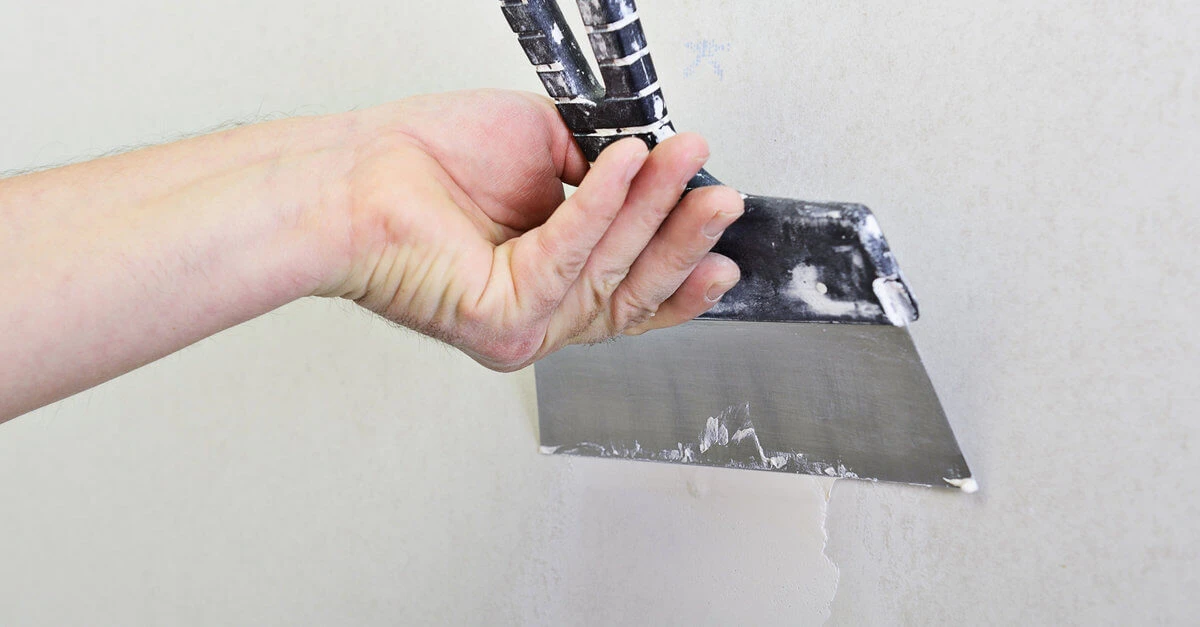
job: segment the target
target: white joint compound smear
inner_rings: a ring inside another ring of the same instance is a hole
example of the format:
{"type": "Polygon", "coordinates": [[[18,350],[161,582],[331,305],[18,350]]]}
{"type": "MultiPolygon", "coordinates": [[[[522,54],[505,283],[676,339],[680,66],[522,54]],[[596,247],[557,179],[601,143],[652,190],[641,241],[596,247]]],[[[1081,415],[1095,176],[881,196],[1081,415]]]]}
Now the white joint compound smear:
{"type": "Polygon", "coordinates": [[[969,494],[977,492],[979,488],[977,481],[973,478],[967,477],[968,478],[956,479],[942,478],[946,483],[952,486],[960,489],[965,493],[969,494]]]}
{"type": "Polygon", "coordinates": [[[699,440],[700,453],[706,452],[715,445],[722,446],[728,445],[730,440],[728,429],[716,416],[707,418],[705,430],[701,434],[699,440]]]}
{"type": "Polygon", "coordinates": [[[827,476],[837,478],[859,479],[858,475],[854,472],[850,470],[843,464],[839,463],[836,467],[832,466],[827,466],[823,471],[827,476]]]}
{"type": "Polygon", "coordinates": [[[645,450],[638,441],[627,443],[580,442],[565,446],[540,446],[542,454],[561,454],[630,459],[640,459],[681,463],[695,463],[732,468],[767,470],[783,470],[817,476],[858,479],[859,475],[840,461],[825,462],[807,459],[803,453],[796,451],[773,450],[762,443],[750,418],[750,403],[742,403],[729,406],[721,412],[706,419],[703,428],[696,439],[688,442],[677,442],[674,447],[662,450],[645,450]]]}
{"type": "Polygon", "coordinates": [[[789,456],[784,454],[771,456],[766,453],[761,444],[753,427],[748,427],[737,431],[731,436],[731,441],[735,443],[740,443],[744,440],[749,439],[755,446],[759,456],[765,465],[775,469],[781,468],[789,461],[789,456]]]}
{"type": "Polygon", "coordinates": [[[879,306],[872,303],[853,301],[841,301],[831,298],[819,288],[820,282],[817,269],[813,266],[801,263],[793,268],[791,281],[784,289],[787,296],[803,302],[816,314],[833,317],[856,315],[867,317],[873,317],[883,313],[879,306]]]}
{"type": "Polygon", "coordinates": [[[904,286],[898,279],[887,277],[876,278],[872,285],[873,290],[883,307],[884,312],[890,323],[896,326],[906,326],[916,318],[915,311],[904,286]]]}
{"type": "Polygon", "coordinates": [[[594,105],[596,102],[583,95],[578,96],[554,98],[555,102],[561,104],[577,104],[594,105]]]}

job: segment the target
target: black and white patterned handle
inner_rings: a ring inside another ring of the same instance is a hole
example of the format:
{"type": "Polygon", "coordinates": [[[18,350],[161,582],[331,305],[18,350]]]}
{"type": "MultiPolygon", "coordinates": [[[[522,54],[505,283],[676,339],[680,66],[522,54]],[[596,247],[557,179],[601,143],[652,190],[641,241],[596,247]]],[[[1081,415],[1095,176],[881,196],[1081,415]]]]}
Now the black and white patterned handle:
{"type": "Polygon", "coordinates": [[[564,19],[556,0],[501,0],[502,10],[544,85],[589,161],[593,161],[606,146],[624,137],[637,136],[652,147],[675,133],[669,118],[634,0],[576,0],[600,71],[602,85],[593,75],[580,47],[564,19]]]}
{"type": "MultiPolygon", "coordinates": [[[[917,318],[916,303],[871,212],[861,205],[810,202],[745,195],[745,215],[730,226],[712,250],[731,258],[741,268],[742,280],[724,296],[720,304],[702,317],[748,321],[864,323],[904,326],[917,318]]],[[[556,0],[501,0],[503,12],[587,159],[593,162],[605,147],[625,137],[638,137],[652,147],[674,134],[634,0],[576,0],[604,82],[595,78],[581,49],[564,20],[556,0]]],[[[703,169],[687,185],[688,190],[720,183],[703,169]]]]}

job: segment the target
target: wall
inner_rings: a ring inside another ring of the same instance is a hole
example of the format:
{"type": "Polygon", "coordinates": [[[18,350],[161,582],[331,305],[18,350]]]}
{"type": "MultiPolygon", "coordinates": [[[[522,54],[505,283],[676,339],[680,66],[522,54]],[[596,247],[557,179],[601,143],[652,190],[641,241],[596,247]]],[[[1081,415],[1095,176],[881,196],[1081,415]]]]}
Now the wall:
{"type": "MultiPolygon", "coordinates": [[[[1200,132],[1200,8],[1190,2],[810,2],[643,0],[642,12],[677,126],[705,133],[714,147],[712,171],[747,190],[799,197],[861,201],[875,208],[924,307],[914,334],[982,489],[975,495],[791,476],[538,456],[532,372],[494,375],[445,348],[338,303],[305,301],[238,327],[104,386],[0,426],[0,623],[543,624],[768,622],[787,624],[1184,623],[1200,613],[1198,457],[1197,266],[1190,258],[1198,232],[1200,132]]],[[[0,170],[55,163],[261,116],[339,111],[423,92],[483,86],[539,88],[493,2],[284,3],[279,0],[85,3],[64,1],[0,7],[0,170]]]]}

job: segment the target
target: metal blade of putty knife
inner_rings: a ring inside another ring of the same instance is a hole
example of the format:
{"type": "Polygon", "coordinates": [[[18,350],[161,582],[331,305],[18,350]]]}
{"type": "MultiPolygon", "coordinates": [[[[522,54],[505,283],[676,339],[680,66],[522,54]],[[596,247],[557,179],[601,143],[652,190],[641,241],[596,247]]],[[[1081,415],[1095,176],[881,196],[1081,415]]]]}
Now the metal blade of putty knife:
{"type": "Polygon", "coordinates": [[[695,321],[677,327],[597,346],[568,348],[547,358],[535,368],[543,452],[779,471],[943,486],[971,475],[906,329],[879,325],[695,321]]]}
{"type": "MultiPolygon", "coordinates": [[[[906,327],[918,317],[916,304],[872,212],[859,205],[746,196],[746,214],[729,228],[714,249],[736,261],[743,278],[703,320],[595,346],[567,347],[535,366],[542,452],[788,472],[958,488],[968,492],[978,489],[906,327]]],[[[674,133],[633,0],[577,0],[604,83],[594,77],[555,0],[500,0],[504,14],[585,155],[592,161],[604,147],[624,137],[637,136],[652,147],[674,133]]],[[[702,170],[688,188],[719,184],[702,170]]]]}

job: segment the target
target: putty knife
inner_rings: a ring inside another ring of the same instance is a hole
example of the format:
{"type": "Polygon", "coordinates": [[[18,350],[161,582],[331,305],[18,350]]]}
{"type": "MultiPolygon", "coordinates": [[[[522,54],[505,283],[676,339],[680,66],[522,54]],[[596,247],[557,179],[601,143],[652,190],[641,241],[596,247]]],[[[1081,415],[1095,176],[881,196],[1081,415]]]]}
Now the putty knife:
{"type": "MultiPolygon", "coordinates": [[[[535,365],[542,452],[800,473],[976,490],[975,483],[906,327],[917,318],[917,306],[873,214],[863,205],[803,201],[746,195],[744,216],[728,228],[714,250],[736,261],[743,278],[702,320],[600,345],[568,347],[535,365]]],[[[636,136],[653,146],[674,133],[633,0],[577,0],[604,85],[594,77],[555,0],[502,0],[502,11],[589,162],[606,146],[624,137],[636,136]]],[[[688,188],[719,183],[702,170],[688,188]]]]}

